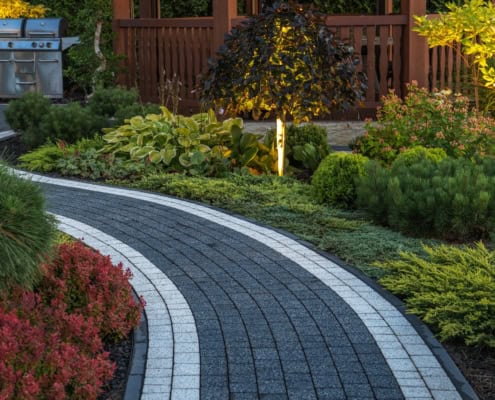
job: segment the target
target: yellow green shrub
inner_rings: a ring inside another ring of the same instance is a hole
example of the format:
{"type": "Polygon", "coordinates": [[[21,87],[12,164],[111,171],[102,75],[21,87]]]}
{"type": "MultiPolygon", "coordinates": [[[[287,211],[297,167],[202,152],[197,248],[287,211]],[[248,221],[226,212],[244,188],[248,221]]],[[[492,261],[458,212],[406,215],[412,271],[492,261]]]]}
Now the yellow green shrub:
{"type": "Polygon", "coordinates": [[[389,273],[379,281],[388,289],[403,298],[410,312],[416,314],[429,324],[442,340],[461,341],[468,345],[484,346],[495,348],[495,252],[489,250],[480,242],[474,246],[464,247],[441,245],[437,247],[424,247],[428,257],[423,258],[413,253],[401,253],[401,259],[376,264],[389,273]]]}
{"type": "Polygon", "coordinates": [[[39,18],[44,16],[47,9],[42,5],[31,5],[27,2],[20,0],[0,0],[0,18],[19,18],[24,17],[39,18]]]}

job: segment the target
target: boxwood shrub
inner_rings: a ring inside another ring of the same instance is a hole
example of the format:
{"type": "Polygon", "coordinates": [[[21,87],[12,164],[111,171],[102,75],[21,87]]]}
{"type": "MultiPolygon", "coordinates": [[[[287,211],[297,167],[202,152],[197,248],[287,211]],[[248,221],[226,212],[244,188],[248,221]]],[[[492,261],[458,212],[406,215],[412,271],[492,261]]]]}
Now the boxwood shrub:
{"type": "Polygon", "coordinates": [[[335,153],[326,157],[315,172],[311,182],[315,198],[320,202],[345,208],[354,208],[356,197],[356,179],[365,173],[364,167],[368,160],[367,158],[359,154],[339,153],[335,153]]]}

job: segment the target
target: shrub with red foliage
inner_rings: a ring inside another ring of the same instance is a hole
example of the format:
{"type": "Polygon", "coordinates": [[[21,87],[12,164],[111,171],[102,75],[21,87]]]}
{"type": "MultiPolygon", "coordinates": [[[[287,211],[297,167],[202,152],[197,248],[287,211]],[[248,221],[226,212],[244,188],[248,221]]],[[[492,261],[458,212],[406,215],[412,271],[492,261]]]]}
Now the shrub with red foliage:
{"type": "Polygon", "coordinates": [[[0,400],[25,400],[45,398],[50,399],[82,399],[95,400],[101,392],[101,386],[112,377],[115,366],[109,359],[108,353],[104,352],[102,342],[98,335],[98,330],[91,319],[86,319],[79,315],[67,314],[60,303],[51,308],[43,303],[39,295],[24,290],[18,289],[0,305],[0,400]]]}
{"type": "Polygon", "coordinates": [[[55,259],[42,267],[45,277],[37,290],[46,303],[66,304],[66,312],[80,314],[87,318],[93,319],[100,333],[104,340],[117,340],[126,337],[132,328],[138,326],[144,302],[142,300],[138,303],[134,300],[129,280],[133,276],[129,270],[124,271],[121,264],[114,266],[111,262],[110,257],[103,255],[79,242],[74,242],[60,245],[55,259]]]}

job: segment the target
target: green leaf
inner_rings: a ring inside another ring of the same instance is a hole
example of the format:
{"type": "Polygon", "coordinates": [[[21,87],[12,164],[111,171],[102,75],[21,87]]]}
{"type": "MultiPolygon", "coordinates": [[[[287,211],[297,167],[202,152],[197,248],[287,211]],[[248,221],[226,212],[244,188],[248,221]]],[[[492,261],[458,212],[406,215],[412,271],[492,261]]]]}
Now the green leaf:
{"type": "Polygon", "coordinates": [[[148,156],[150,161],[155,164],[160,163],[158,162],[162,161],[162,157],[161,152],[159,152],[155,150],[154,150],[150,152],[148,156]]]}
{"type": "Polygon", "coordinates": [[[176,156],[177,155],[177,151],[175,147],[170,146],[161,150],[160,152],[162,159],[163,163],[166,165],[170,165],[173,160],[176,156]]]}

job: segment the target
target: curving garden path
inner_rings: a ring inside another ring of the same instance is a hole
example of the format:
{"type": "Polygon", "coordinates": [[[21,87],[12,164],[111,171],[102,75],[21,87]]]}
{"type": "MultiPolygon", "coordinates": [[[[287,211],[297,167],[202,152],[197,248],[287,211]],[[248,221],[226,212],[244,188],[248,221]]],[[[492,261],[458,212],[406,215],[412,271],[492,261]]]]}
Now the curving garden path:
{"type": "Polygon", "coordinates": [[[328,258],[290,236],[205,206],[160,195],[19,173],[40,183],[46,195],[49,210],[58,216],[61,228],[130,267],[135,276],[131,284],[147,301],[148,340],[141,400],[190,399],[333,399],[379,400],[420,399],[453,400],[464,398],[477,398],[441,347],[432,350],[426,342],[435,344],[422,325],[410,322],[397,307],[398,301],[328,258]]]}

